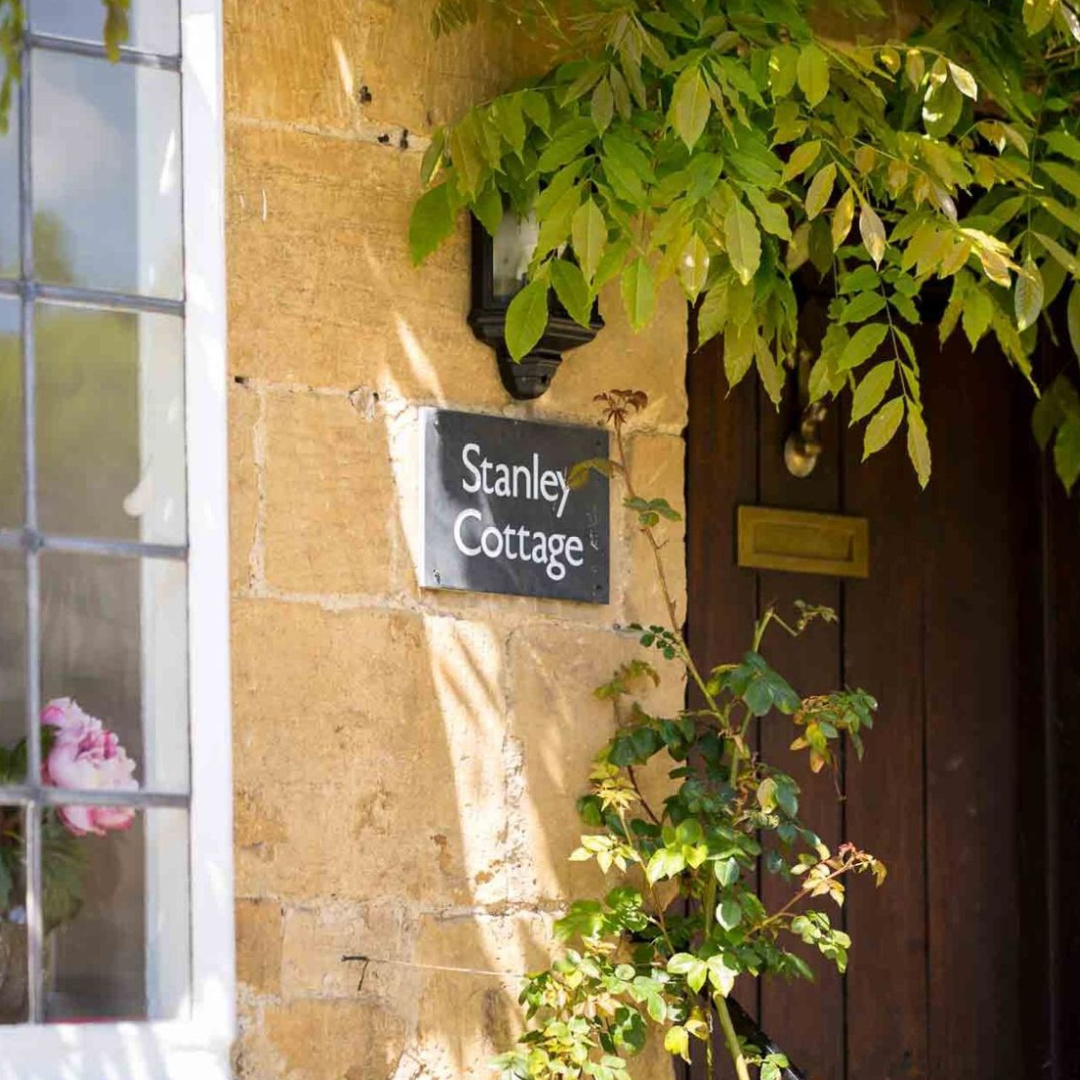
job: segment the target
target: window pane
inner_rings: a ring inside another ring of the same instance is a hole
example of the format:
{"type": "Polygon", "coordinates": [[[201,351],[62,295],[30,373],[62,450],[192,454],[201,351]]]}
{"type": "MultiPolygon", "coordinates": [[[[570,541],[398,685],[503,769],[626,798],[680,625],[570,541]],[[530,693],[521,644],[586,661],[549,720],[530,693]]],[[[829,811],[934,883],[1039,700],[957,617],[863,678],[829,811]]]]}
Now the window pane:
{"type": "Polygon", "coordinates": [[[182,290],[180,135],[180,85],[177,73],[37,50],[32,55],[34,243],[37,276],[43,281],[178,298],[182,290]]]}
{"type": "Polygon", "coordinates": [[[188,900],[187,811],[168,809],[91,811],[86,808],[65,807],[43,811],[43,881],[46,921],[45,958],[45,1008],[48,1022],[181,1018],[188,1012],[190,935],[188,900]]]}
{"type": "Polygon", "coordinates": [[[182,319],[173,316],[129,313],[40,305],[36,318],[39,522],[45,532],[182,545],[186,539],[182,319]]]}
{"type": "MultiPolygon", "coordinates": [[[[31,26],[36,32],[96,43],[103,42],[104,7],[93,0],[33,0],[31,7],[31,26]]],[[[179,51],[179,18],[177,0],[132,0],[129,16],[129,38],[127,46],[145,51],[173,55],[179,51]]]]}
{"type": "Polygon", "coordinates": [[[13,102],[9,115],[9,129],[5,135],[0,135],[0,277],[13,278],[18,277],[21,259],[19,249],[19,185],[18,152],[19,145],[17,104],[13,102]]]}
{"type": "Polygon", "coordinates": [[[26,637],[25,633],[26,587],[25,556],[21,551],[4,549],[0,553],[0,609],[3,613],[0,623],[0,756],[0,783],[25,783],[25,770],[11,753],[26,734],[26,637]]]}
{"type": "Polygon", "coordinates": [[[23,396],[21,343],[21,303],[15,299],[0,297],[0,459],[3,463],[3,469],[0,473],[0,528],[21,527],[24,521],[23,396]]]}
{"type": "MultiPolygon", "coordinates": [[[[186,793],[188,786],[188,754],[186,566],[179,561],[141,560],[44,552],[41,557],[42,649],[42,699],[45,704],[56,701],[78,722],[79,716],[68,699],[115,734],[134,767],[133,775],[143,789],[186,793]]],[[[48,771],[47,782],[66,788],[82,782],[83,770],[65,771],[63,757],[57,760],[59,772],[48,771]]],[[[104,781],[122,783],[119,767],[109,771],[104,781]]]]}
{"type": "Polygon", "coordinates": [[[25,1022],[28,1012],[27,973],[27,945],[25,915],[25,868],[22,854],[23,814],[19,808],[0,806],[0,1025],[25,1022]]]}

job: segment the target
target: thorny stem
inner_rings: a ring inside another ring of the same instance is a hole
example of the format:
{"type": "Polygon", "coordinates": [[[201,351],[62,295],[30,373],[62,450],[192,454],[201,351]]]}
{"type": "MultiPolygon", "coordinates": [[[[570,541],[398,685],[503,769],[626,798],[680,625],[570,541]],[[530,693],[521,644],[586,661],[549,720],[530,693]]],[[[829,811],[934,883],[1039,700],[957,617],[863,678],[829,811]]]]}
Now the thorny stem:
{"type": "MultiPolygon", "coordinates": [[[[652,527],[643,525],[642,531],[646,537],[652,553],[673,636],[687,670],[703,695],[712,713],[720,717],[721,711],[692,658],[681,632],[676,606],[668,580],[662,557],[662,546],[656,539],[652,527]]],[[[627,458],[622,429],[622,420],[616,416],[614,423],[620,470],[623,476],[628,494],[632,499],[638,497],[627,465],[627,458]]]]}
{"type": "Polygon", "coordinates": [[[640,802],[642,807],[650,819],[657,825],[662,824],[659,818],[654,812],[645,798],[639,785],[633,766],[627,765],[626,770],[631,784],[640,802]]]}
{"type": "Polygon", "coordinates": [[[647,890],[648,890],[657,917],[657,921],[670,954],[674,955],[676,951],[667,927],[663,908],[653,883],[649,878],[646,868],[646,862],[633,839],[632,832],[628,826],[624,811],[620,809],[618,815],[622,830],[628,844],[634,852],[642,868],[647,890]]]}
{"type": "Polygon", "coordinates": [[[724,998],[719,994],[714,994],[714,1001],[724,1035],[728,1050],[734,1064],[738,1080],[750,1080],[749,1069],[732,1022],[731,1016],[724,998]]]}

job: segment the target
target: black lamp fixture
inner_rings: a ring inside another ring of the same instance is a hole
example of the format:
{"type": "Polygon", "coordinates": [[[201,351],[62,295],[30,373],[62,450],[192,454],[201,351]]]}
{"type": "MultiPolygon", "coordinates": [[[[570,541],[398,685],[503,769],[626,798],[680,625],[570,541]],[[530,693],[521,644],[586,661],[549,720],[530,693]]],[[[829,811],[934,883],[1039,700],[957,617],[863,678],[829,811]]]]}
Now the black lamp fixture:
{"type": "Polygon", "coordinates": [[[468,323],[478,339],[494,349],[502,383],[514,400],[534,400],[547,390],[566,351],[592,341],[605,324],[594,304],[588,329],[576,322],[559,302],[553,289],[548,294],[549,316],[547,326],[539,341],[525,357],[516,362],[511,357],[505,341],[506,314],[511,300],[525,284],[525,274],[538,240],[538,228],[534,220],[520,218],[508,210],[493,238],[476,218],[472,218],[471,247],[472,295],[468,323]]]}

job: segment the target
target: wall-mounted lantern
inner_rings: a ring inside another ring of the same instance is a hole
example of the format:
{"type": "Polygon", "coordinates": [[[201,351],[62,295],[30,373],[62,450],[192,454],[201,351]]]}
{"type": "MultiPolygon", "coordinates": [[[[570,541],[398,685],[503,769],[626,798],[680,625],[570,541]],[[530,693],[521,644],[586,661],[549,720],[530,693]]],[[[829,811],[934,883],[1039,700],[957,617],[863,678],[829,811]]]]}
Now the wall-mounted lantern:
{"type": "Polygon", "coordinates": [[[513,360],[506,345],[505,330],[507,309],[514,296],[525,284],[525,273],[537,244],[538,228],[535,222],[506,212],[494,239],[476,219],[472,220],[471,249],[472,296],[468,322],[477,338],[495,350],[501,381],[511,396],[519,400],[531,400],[539,397],[547,390],[566,351],[592,341],[604,324],[595,304],[588,329],[577,323],[557,300],[554,290],[549,290],[549,317],[546,330],[534,348],[519,363],[513,360]]]}

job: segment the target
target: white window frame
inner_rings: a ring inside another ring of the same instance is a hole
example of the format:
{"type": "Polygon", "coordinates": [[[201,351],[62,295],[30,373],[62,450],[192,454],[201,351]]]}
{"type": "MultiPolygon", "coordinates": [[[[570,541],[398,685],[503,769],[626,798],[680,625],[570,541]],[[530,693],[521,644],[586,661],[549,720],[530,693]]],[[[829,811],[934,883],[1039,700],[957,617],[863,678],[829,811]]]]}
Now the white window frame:
{"type": "Polygon", "coordinates": [[[88,1024],[55,1024],[0,1027],[0,1080],[228,1080],[235,1019],[229,626],[226,299],[224,220],[223,27],[221,0],[181,0],[183,185],[185,268],[185,369],[189,549],[188,560],[188,649],[190,674],[191,772],[190,828],[191,1010],[185,1020],[88,1024]]]}

